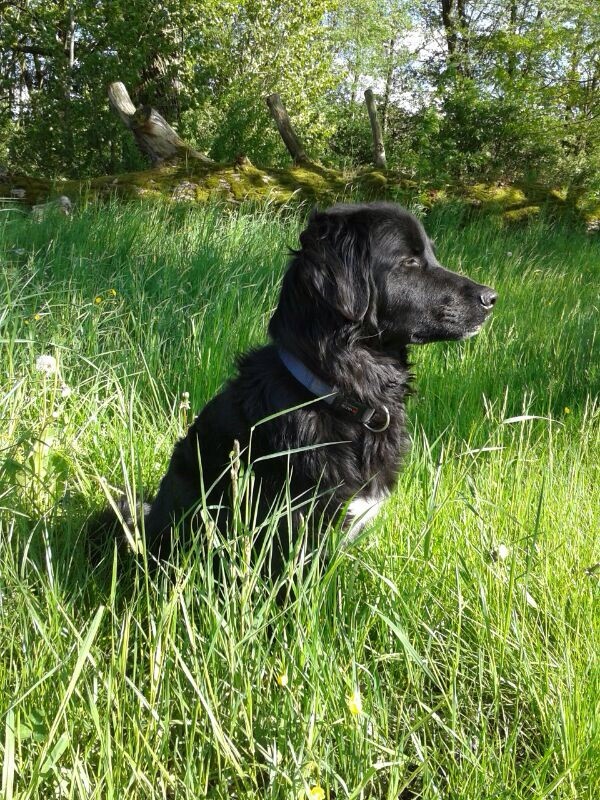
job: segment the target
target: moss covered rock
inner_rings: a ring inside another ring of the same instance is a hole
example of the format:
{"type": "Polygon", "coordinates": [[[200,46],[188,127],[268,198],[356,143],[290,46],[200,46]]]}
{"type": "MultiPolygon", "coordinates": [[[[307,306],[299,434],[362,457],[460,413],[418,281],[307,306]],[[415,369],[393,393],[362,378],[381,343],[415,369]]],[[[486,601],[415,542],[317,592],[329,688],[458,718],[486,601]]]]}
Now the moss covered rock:
{"type": "Polygon", "coordinates": [[[287,168],[258,168],[246,158],[240,158],[231,164],[208,164],[196,161],[164,166],[137,172],[106,176],[78,181],[52,181],[0,172],[0,199],[30,207],[60,195],[66,195],[77,204],[115,196],[130,200],[164,200],[191,203],[202,203],[212,200],[238,205],[243,202],[280,205],[296,202],[308,202],[326,206],[339,200],[378,199],[393,199],[405,204],[430,208],[439,203],[458,201],[467,205],[473,214],[486,213],[496,215],[505,223],[523,223],[537,216],[543,206],[554,213],[575,212],[593,227],[600,218],[600,208],[597,201],[579,204],[576,209],[569,208],[565,191],[545,188],[538,184],[516,186],[503,183],[479,183],[458,187],[421,185],[398,172],[367,169],[351,172],[335,170],[316,163],[305,163],[287,168]]]}

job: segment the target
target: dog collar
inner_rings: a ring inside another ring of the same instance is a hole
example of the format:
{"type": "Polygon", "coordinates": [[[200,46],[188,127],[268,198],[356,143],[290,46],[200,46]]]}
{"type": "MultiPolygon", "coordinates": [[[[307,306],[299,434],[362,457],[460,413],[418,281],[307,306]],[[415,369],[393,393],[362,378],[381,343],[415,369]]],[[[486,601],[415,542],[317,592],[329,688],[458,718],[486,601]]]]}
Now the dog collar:
{"type": "Polygon", "coordinates": [[[283,364],[298,382],[304,386],[309,392],[333,407],[343,411],[362,424],[369,430],[376,432],[382,432],[388,428],[390,423],[390,415],[386,406],[382,406],[384,418],[383,424],[379,427],[374,427],[369,424],[377,413],[376,409],[362,404],[352,397],[342,395],[338,390],[325,383],[292,354],[280,346],[278,354],[283,364]]]}

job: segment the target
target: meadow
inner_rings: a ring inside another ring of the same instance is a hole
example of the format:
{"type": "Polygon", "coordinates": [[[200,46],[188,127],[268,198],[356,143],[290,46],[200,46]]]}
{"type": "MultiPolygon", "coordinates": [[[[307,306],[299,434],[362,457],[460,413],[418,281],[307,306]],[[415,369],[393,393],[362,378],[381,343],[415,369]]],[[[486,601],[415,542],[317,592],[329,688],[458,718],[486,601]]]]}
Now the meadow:
{"type": "Polygon", "coordinates": [[[598,338],[600,239],[543,215],[524,227],[506,228],[492,218],[470,217],[460,205],[435,208],[425,220],[442,263],[495,287],[500,297],[489,325],[473,340],[412,349],[416,390],[408,405],[413,444],[394,496],[369,532],[348,551],[337,548],[338,530],[325,537],[330,559],[325,568],[297,557],[285,577],[294,588],[283,605],[247,558],[248,527],[241,518],[230,548],[230,571],[217,586],[199,547],[179,556],[168,575],[118,555],[101,570],[90,566],[82,532],[86,520],[123,487],[132,495],[155,490],[176,438],[233,371],[236,353],[264,340],[289,248],[297,245],[303,210],[114,204],[81,208],[72,217],[38,221],[13,210],[0,211],[0,365],[0,745],[3,800],[46,798],[334,798],[559,800],[600,797],[599,537],[600,353],[598,338]]]}

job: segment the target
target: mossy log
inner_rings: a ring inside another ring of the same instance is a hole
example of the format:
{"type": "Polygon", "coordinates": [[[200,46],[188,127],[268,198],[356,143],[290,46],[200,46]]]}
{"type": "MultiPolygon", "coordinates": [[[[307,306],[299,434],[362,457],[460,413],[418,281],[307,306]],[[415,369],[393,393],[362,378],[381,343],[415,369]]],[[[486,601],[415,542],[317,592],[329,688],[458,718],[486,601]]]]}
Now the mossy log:
{"type": "Polygon", "coordinates": [[[468,215],[490,214],[499,217],[504,223],[525,222],[535,217],[541,206],[559,217],[563,212],[582,219],[590,231],[599,229],[600,209],[597,203],[582,204],[573,209],[557,196],[556,190],[543,189],[537,185],[530,187],[499,184],[479,184],[468,186],[436,188],[420,185],[402,175],[388,171],[368,170],[350,173],[331,169],[312,163],[293,166],[287,169],[259,168],[251,164],[247,158],[232,164],[207,164],[197,161],[166,165],[142,171],[75,181],[53,181],[0,172],[0,205],[24,209],[67,194],[76,208],[87,203],[116,197],[124,200],[150,202],[183,202],[191,204],[215,201],[233,206],[243,203],[277,206],[306,203],[324,206],[343,200],[393,199],[407,206],[416,202],[427,208],[449,201],[464,205],[468,215]]]}
{"type": "MultiPolygon", "coordinates": [[[[124,199],[159,200],[182,202],[201,202],[216,200],[235,205],[244,202],[279,205],[306,202],[324,205],[352,196],[368,199],[387,197],[388,179],[379,172],[369,170],[358,173],[347,173],[310,163],[282,168],[257,168],[247,159],[239,159],[234,163],[224,164],[206,163],[195,160],[164,164],[147,170],[80,180],[54,181],[13,174],[0,175],[0,202],[27,207],[44,202],[60,195],[68,195],[76,205],[98,199],[117,197],[124,199]]],[[[412,183],[400,178],[394,182],[394,190],[412,191],[412,183]]]]}
{"type": "Polygon", "coordinates": [[[418,203],[427,208],[450,199],[463,203],[473,213],[486,212],[505,216],[505,221],[521,221],[535,216],[541,206],[580,215],[586,222],[589,230],[597,230],[600,211],[597,202],[579,201],[573,208],[561,192],[535,185],[519,187],[497,183],[450,187],[421,186],[401,174],[386,170],[385,152],[373,94],[369,88],[365,93],[374,137],[374,160],[381,168],[345,172],[328,168],[309,159],[290,122],[289,117],[279,95],[273,93],[266,100],[295,164],[289,169],[257,168],[243,155],[232,164],[217,164],[182,140],[176,132],[156,110],[146,105],[136,109],[123,83],[115,82],[109,86],[109,102],[133,134],[141,150],[150,157],[154,168],[137,172],[81,180],[55,181],[14,174],[5,165],[0,165],[0,205],[26,208],[38,205],[35,216],[42,219],[51,207],[70,213],[70,197],[77,204],[116,196],[123,199],[165,200],[192,203],[215,199],[230,204],[250,203],[278,205],[304,201],[325,205],[341,200],[393,199],[406,205],[418,203]]]}

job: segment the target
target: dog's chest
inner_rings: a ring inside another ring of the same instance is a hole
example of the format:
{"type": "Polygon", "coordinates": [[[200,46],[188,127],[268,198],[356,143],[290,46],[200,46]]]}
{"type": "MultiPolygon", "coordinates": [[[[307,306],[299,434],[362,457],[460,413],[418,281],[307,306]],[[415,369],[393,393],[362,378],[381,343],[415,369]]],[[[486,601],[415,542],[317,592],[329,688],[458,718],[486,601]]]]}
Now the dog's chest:
{"type": "Polygon", "coordinates": [[[376,517],[385,501],[389,497],[389,492],[382,492],[372,495],[356,496],[350,503],[347,510],[346,519],[347,532],[345,540],[348,544],[355,539],[362,529],[376,517]]]}

